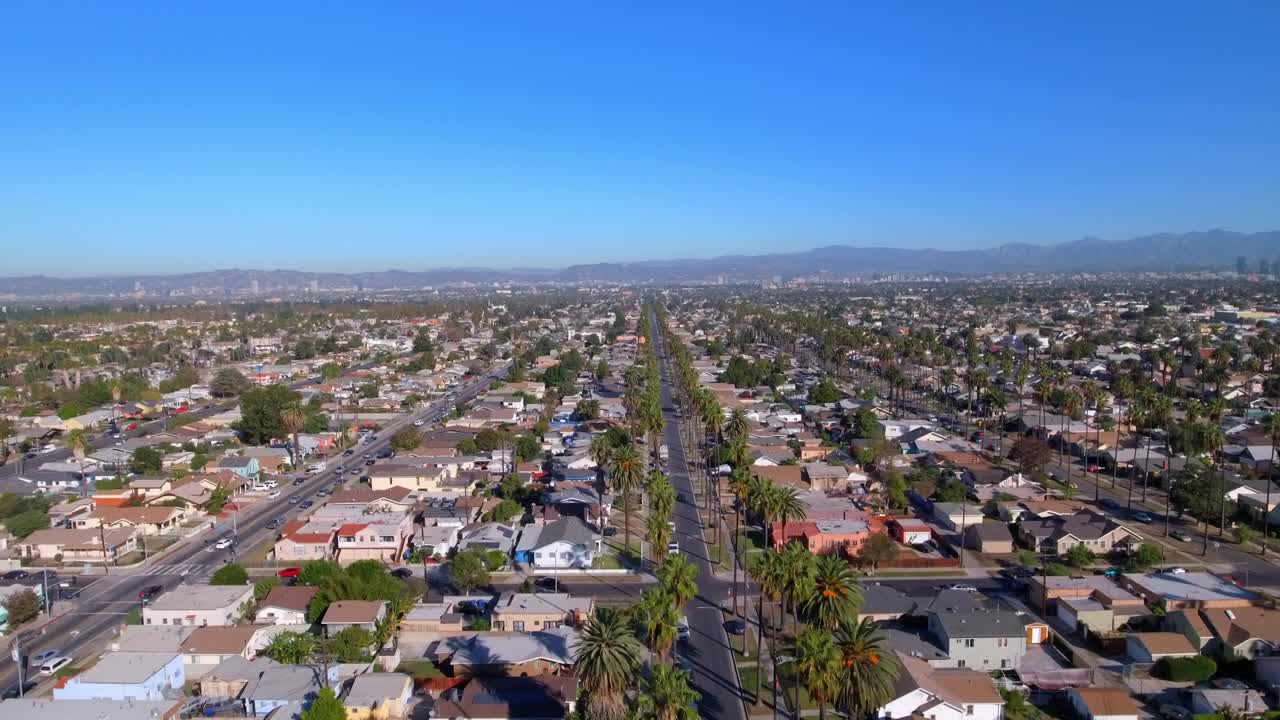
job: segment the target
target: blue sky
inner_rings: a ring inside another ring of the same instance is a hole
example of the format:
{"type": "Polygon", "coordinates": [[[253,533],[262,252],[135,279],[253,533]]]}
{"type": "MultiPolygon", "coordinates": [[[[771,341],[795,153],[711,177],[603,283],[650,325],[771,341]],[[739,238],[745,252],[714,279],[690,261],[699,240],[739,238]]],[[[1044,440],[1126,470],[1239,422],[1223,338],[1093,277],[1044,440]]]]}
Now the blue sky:
{"type": "Polygon", "coordinates": [[[835,243],[958,248],[1224,227],[1246,231],[1280,228],[1279,3],[953,3],[623,3],[225,2],[6,3],[0,12],[0,275],[186,271],[222,267],[364,270],[450,266],[555,266],[576,262],[780,251],[835,243]]]}

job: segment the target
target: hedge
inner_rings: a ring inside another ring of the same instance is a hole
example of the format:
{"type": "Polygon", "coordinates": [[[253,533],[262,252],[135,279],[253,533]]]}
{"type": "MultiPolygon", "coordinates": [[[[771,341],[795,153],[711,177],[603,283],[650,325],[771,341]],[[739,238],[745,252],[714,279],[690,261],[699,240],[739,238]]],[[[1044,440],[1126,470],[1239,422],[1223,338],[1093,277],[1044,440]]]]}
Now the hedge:
{"type": "Polygon", "coordinates": [[[1217,672],[1217,664],[1213,659],[1203,656],[1196,656],[1184,658],[1162,658],[1157,665],[1163,676],[1172,681],[1188,682],[1202,682],[1212,677],[1217,672]]]}

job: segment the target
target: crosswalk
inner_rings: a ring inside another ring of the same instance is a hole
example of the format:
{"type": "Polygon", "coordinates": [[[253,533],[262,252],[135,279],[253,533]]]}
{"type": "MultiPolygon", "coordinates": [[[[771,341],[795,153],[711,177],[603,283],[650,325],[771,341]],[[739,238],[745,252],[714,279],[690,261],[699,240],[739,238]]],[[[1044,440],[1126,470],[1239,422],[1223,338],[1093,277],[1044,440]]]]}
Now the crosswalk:
{"type": "Polygon", "coordinates": [[[189,562],[190,563],[153,565],[139,573],[144,576],[168,575],[175,576],[183,576],[186,583],[191,584],[206,583],[216,570],[218,566],[199,563],[189,562]]]}

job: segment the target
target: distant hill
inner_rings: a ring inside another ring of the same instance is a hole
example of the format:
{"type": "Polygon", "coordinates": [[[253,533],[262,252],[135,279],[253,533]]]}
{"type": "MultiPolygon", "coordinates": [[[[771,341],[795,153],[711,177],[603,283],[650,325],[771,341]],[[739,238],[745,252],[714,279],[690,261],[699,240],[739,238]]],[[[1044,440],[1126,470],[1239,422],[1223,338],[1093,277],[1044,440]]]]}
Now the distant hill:
{"type": "Polygon", "coordinates": [[[1237,257],[1248,257],[1252,268],[1259,258],[1280,259],[1280,231],[1241,233],[1216,229],[1200,232],[1151,235],[1118,241],[1090,238],[1054,245],[1009,244],[987,249],[965,250],[908,249],[835,245],[797,252],[756,255],[729,255],[706,259],[684,259],[574,265],[560,270],[456,268],[415,271],[394,270],[359,273],[318,273],[290,270],[254,270],[228,269],[184,274],[67,278],[39,276],[0,278],[0,296],[41,297],[73,295],[96,297],[131,293],[139,283],[148,295],[163,293],[187,294],[192,289],[221,288],[240,295],[256,280],[262,293],[305,288],[314,280],[321,289],[360,288],[371,291],[511,280],[578,282],[669,282],[698,281],[719,275],[736,281],[805,276],[825,271],[839,277],[891,273],[929,273],[970,274],[999,272],[1134,271],[1144,270],[1171,271],[1233,267],[1237,257]]]}

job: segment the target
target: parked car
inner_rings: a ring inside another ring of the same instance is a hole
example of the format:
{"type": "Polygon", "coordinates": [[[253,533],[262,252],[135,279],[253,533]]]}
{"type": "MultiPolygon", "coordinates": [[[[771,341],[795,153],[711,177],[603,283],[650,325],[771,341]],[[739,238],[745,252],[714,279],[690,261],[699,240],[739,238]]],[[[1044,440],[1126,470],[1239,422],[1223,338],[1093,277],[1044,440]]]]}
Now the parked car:
{"type": "Polygon", "coordinates": [[[278,499],[282,494],[278,489],[269,493],[266,497],[268,499],[278,499]]]}
{"type": "Polygon", "coordinates": [[[1194,714],[1186,708],[1176,705],[1166,704],[1160,706],[1159,711],[1160,716],[1166,720],[1192,720],[1194,714]]]}
{"type": "Polygon", "coordinates": [[[405,567],[401,567],[393,570],[389,573],[394,577],[404,579],[412,576],[414,572],[410,569],[405,567]]]}
{"type": "Polygon", "coordinates": [[[277,576],[281,578],[294,578],[300,575],[301,571],[301,567],[287,567],[277,571],[277,576]]]}
{"type": "Polygon", "coordinates": [[[306,481],[306,477],[300,477],[293,480],[293,485],[298,486],[303,485],[306,481]]]}
{"type": "Polygon", "coordinates": [[[745,634],[747,625],[745,621],[741,619],[734,619],[725,623],[724,627],[729,634],[740,636],[745,634]]]}
{"type": "Polygon", "coordinates": [[[534,580],[533,586],[537,590],[548,590],[553,591],[558,588],[558,579],[554,577],[539,577],[534,580]]]}
{"type": "Polygon", "coordinates": [[[355,450],[351,449],[348,449],[343,452],[343,456],[348,457],[354,455],[355,450]]]}
{"type": "Polygon", "coordinates": [[[689,639],[691,632],[689,622],[687,616],[681,615],[677,624],[677,634],[679,640],[685,640],[689,639]]]}
{"type": "Polygon", "coordinates": [[[1182,567],[1173,567],[1165,568],[1164,572],[1172,574],[1183,574],[1188,573],[1186,569],[1182,567]]]}
{"type": "Polygon", "coordinates": [[[668,553],[672,555],[679,554],[680,550],[678,542],[673,541],[669,542],[667,547],[668,553]]]}
{"type": "Polygon", "coordinates": [[[957,591],[977,593],[978,589],[974,586],[969,584],[953,584],[948,587],[948,589],[957,591]]]}
{"type": "Polygon", "coordinates": [[[30,577],[30,573],[24,570],[16,569],[4,573],[0,578],[7,580],[20,580],[30,577]]]}
{"type": "Polygon", "coordinates": [[[1170,531],[1170,536],[1182,542],[1192,542],[1193,540],[1192,536],[1187,532],[1179,530],[1170,531]]]}

